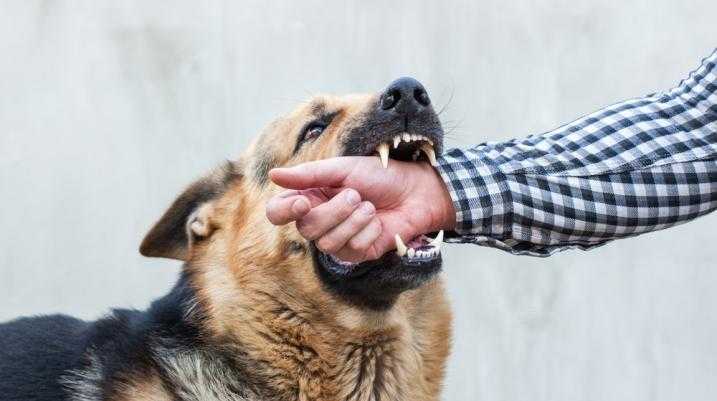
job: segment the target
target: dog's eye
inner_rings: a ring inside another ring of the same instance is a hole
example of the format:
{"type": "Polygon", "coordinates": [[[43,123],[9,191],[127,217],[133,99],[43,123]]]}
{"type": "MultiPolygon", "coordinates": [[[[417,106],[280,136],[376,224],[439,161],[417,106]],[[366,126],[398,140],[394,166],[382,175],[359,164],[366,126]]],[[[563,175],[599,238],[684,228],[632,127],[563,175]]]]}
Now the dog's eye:
{"type": "Polygon", "coordinates": [[[318,137],[322,134],[326,127],[327,126],[321,123],[311,123],[305,130],[303,136],[303,140],[312,140],[318,137]]]}

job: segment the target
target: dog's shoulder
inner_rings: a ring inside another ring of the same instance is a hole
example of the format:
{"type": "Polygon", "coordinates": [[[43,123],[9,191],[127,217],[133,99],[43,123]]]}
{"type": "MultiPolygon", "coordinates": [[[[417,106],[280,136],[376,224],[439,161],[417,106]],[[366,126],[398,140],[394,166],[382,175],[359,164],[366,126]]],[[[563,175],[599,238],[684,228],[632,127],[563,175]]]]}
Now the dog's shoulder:
{"type": "Polygon", "coordinates": [[[0,371],[2,375],[0,382],[0,392],[5,400],[54,400],[63,399],[64,391],[57,379],[65,372],[79,366],[89,323],[78,319],[63,315],[49,315],[34,317],[22,318],[0,325],[0,371]]]}
{"type": "Polygon", "coordinates": [[[205,319],[184,273],[177,284],[167,295],[154,301],[146,311],[127,309],[114,309],[99,320],[88,322],[62,315],[18,319],[0,326],[0,399],[12,401],[78,400],[87,401],[99,400],[172,399],[216,399],[239,400],[254,399],[247,367],[237,360],[237,347],[228,349],[215,341],[210,341],[202,330],[205,319]]]}
{"type": "Polygon", "coordinates": [[[113,309],[110,313],[96,321],[85,321],[64,315],[54,315],[20,318],[0,325],[0,399],[12,401],[18,400],[100,400],[119,390],[127,379],[137,378],[144,383],[154,373],[157,365],[154,359],[156,344],[164,344],[172,348],[178,344],[190,346],[198,335],[187,322],[190,317],[187,313],[192,298],[186,290],[186,280],[181,280],[169,294],[153,302],[147,311],[127,309],[113,309]]]}

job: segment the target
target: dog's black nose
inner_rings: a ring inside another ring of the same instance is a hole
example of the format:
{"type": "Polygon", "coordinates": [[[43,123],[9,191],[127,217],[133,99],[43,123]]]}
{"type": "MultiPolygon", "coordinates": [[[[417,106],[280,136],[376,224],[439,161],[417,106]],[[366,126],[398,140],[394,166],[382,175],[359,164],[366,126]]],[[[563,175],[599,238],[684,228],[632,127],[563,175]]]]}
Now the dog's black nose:
{"type": "Polygon", "coordinates": [[[402,115],[409,116],[417,113],[422,109],[430,105],[430,99],[425,89],[421,83],[414,79],[409,77],[403,77],[392,82],[383,93],[380,98],[380,105],[381,109],[394,112],[402,115]]]}

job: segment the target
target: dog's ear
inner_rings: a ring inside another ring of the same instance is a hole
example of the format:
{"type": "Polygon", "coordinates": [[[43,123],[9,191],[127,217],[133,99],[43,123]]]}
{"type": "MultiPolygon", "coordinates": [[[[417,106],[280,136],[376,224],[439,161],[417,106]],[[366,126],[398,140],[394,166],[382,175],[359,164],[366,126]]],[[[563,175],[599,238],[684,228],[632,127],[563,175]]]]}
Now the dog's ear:
{"type": "Polygon", "coordinates": [[[145,256],[152,257],[163,257],[186,261],[189,256],[189,250],[192,244],[196,241],[209,236],[213,230],[212,222],[213,208],[213,202],[226,192],[227,188],[241,177],[237,163],[228,162],[204,177],[198,180],[191,185],[178,197],[145,237],[140,246],[140,253],[145,256]]]}

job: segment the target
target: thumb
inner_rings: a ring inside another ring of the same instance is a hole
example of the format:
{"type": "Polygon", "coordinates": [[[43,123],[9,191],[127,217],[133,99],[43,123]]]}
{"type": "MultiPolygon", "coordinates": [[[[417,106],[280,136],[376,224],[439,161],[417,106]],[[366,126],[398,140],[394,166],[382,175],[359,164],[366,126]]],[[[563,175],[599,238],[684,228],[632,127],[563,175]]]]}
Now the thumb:
{"type": "Polygon", "coordinates": [[[327,159],[309,162],[290,167],[282,168],[275,168],[269,171],[270,179],[276,184],[282,187],[290,189],[305,189],[323,187],[340,187],[346,178],[352,171],[355,165],[359,162],[360,158],[356,157],[339,157],[335,158],[327,159]]]}

